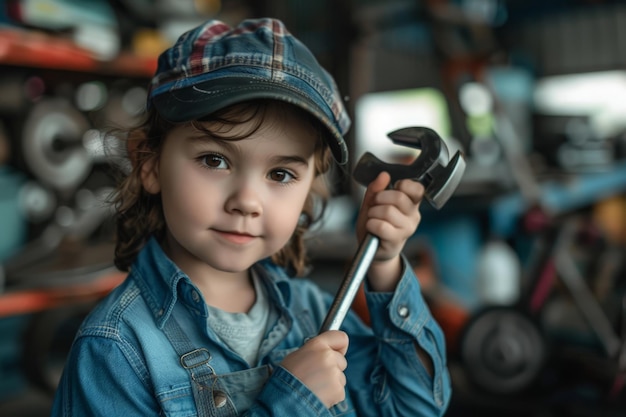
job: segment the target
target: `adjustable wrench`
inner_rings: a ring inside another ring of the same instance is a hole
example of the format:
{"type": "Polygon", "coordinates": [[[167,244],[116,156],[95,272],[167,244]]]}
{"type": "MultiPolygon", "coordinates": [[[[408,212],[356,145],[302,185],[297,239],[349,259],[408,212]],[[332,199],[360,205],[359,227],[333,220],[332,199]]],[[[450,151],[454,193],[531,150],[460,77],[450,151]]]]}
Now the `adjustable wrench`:
{"type": "MultiPolygon", "coordinates": [[[[391,175],[391,185],[402,179],[410,179],[422,183],[425,187],[425,198],[434,208],[439,209],[447,202],[459,184],[466,166],[464,158],[458,150],[450,160],[448,149],[445,143],[435,131],[425,127],[409,127],[397,130],[387,134],[393,143],[422,150],[419,155],[410,165],[385,163],[370,153],[366,153],[359,161],[356,166],[353,174],[356,181],[365,186],[374,180],[381,172],[386,171],[391,175]]],[[[359,246],[348,271],[341,284],[319,332],[339,329],[352,303],[378,248],[380,238],[368,233],[359,246]]]]}

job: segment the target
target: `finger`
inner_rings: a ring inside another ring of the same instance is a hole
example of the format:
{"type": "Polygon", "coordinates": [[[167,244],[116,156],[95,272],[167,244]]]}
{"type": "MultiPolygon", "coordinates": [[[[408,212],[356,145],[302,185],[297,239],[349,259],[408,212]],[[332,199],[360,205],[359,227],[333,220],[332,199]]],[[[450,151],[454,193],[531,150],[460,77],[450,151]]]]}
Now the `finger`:
{"type": "Polygon", "coordinates": [[[394,205],[381,205],[373,207],[368,211],[368,230],[374,225],[369,223],[376,223],[381,222],[388,223],[394,229],[400,229],[406,226],[407,219],[413,217],[413,211],[415,211],[413,205],[413,210],[410,210],[410,215],[404,212],[398,207],[394,205]]]}
{"type": "Polygon", "coordinates": [[[419,205],[414,202],[411,197],[404,193],[396,190],[392,190],[386,191],[380,193],[376,196],[375,203],[370,206],[368,213],[368,217],[374,217],[385,218],[395,210],[404,215],[405,216],[411,216],[419,210],[419,205]]]}
{"type": "Polygon", "coordinates": [[[387,218],[386,214],[393,214],[393,210],[398,210],[403,216],[412,217],[419,212],[421,191],[424,189],[419,185],[416,187],[412,187],[413,195],[410,195],[402,191],[394,190],[383,191],[376,196],[375,203],[371,205],[368,214],[369,217],[387,218]]]}
{"type": "MultiPolygon", "coordinates": [[[[345,387],[347,383],[347,379],[344,373],[342,372],[338,374],[340,386],[345,387]]],[[[343,401],[343,399],[340,400],[343,401]]]]}
{"type": "Polygon", "coordinates": [[[425,194],[425,188],[421,183],[410,180],[403,180],[396,183],[394,189],[387,190],[377,193],[374,200],[371,205],[382,205],[386,204],[398,206],[402,211],[408,214],[416,210],[419,206],[425,194]]]}
{"type": "Polygon", "coordinates": [[[425,189],[424,185],[417,181],[409,180],[408,179],[399,181],[395,185],[394,189],[401,191],[408,196],[412,203],[419,205],[421,202],[425,194],[425,189]]]}
{"type": "Polygon", "coordinates": [[[411,234],[409,229],[401,229],[393,225],[386,221],[375,219],[370,219],[367,225],[368,229],[367,228],[368,232],[380,238],[380,239],[385,242],[381,242],[381,246],[387,246],[387,242],[391,243],[395,242],[399,242],[408,238],[411,234]]]}
{"type": "Polygon", "coordinates": [[[347,334],[345,332],[337,330],[332,330],[323,333],[320,335],[331,349],[345,355],[347,351],[349,343],[349,339],[347,334]]]}
{"type": "Polygon", "coordinates": [[[414,233],[417,226],[421,220],[421,214],[415,207],[407,214],[401,212],[396,206],[378,206],[371,209],[369,213],[369,218],[365,226],[367,231],[384,240],[389,240],[406,239],[414,233]]]}
{"type": "Polygon", "coordinates": [[[337,361],[337,367],[342,371],[343,371],[347,368],[348,364],[347,360],[344,355],[340,355],[342,354],[336,356],[338,357],[337,361]]]}

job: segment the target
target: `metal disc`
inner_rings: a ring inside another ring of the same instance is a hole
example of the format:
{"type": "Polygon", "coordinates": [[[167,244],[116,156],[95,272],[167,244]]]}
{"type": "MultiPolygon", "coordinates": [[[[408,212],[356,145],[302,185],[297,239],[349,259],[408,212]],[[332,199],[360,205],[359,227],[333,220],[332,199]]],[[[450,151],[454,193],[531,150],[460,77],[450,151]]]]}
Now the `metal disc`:
{"type": "Polygon", "coordinates": [[[50,98],[41,101],[32,109],[25,122],[23,131],[22,150],[26,164],[36,178],[42,183],[61,191],[72,190],[85,180],[92,168],[92,161],[83,143],[83,135],[90,128],[89,123],[85,116],[71,105],[68,101],[62,99],[50,98]]]}
{"type": "Polygon", "coordinates": [[[546,348],[545,341],[537,325],[528,317],[521,312],[512,308],[504,307],[485,310],[477,314],[468,324],[464,332],[461,342],[461,353],[464,369],[469,379],[481,388],[489,392],[499,394],[512,394],[520,392],[529,387],[539,374],[543,366],[546,355],[546,348]]]}

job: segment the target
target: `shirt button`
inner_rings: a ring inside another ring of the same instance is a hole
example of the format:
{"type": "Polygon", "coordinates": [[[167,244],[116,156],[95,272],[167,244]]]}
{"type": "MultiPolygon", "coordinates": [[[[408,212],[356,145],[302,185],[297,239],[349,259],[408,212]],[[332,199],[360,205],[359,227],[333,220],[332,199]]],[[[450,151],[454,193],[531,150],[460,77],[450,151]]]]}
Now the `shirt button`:
{"type": "Polygon", "coordinates": [[[400,306],[398,309],[398,315],[402,318],[407,318],[409,315],[409,309],[405,306],[400,306]]]}
{"type": "Polygon", "coordinates": [[[200,297],[197,291],[193,290],[191,294],[192,298],[193,301],[197,303],[200,299],[200,297]]]}
{"type": "Polygon", "coordinates": [[[226,395],[223,392],[219,391],[215,391],[213,394],[214,403],[216,407],[217,408],[221,408],[226,405],[228,399],[226,395]]]}

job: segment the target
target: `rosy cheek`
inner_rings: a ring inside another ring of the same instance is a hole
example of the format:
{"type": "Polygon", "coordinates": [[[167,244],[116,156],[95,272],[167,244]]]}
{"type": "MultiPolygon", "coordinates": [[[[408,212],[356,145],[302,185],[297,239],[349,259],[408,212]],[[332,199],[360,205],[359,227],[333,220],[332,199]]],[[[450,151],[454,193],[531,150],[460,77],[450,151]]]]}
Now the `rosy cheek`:
{"type": "Polygon", "coordinates": [[[173,169],[168,171],[163,172],[162,181],[162,192],[165,199],[164,203],[169,202],[172,207],[176,207],[179,214],[189,216],[189,220],[205,215],[210,203],[215,200],[216,190],[212,189],[210,183],[195,174],[191,171],[182,169],[173,169]]]}
{"type": "Polygon", "coordinates": [[[281,214],[282,221],[286,228],[290,228],[293,232],[297,226],[300,219],[306,198],[306,196],[300,197],[297,201],[290,204],[290,210],[281,214]]]}

